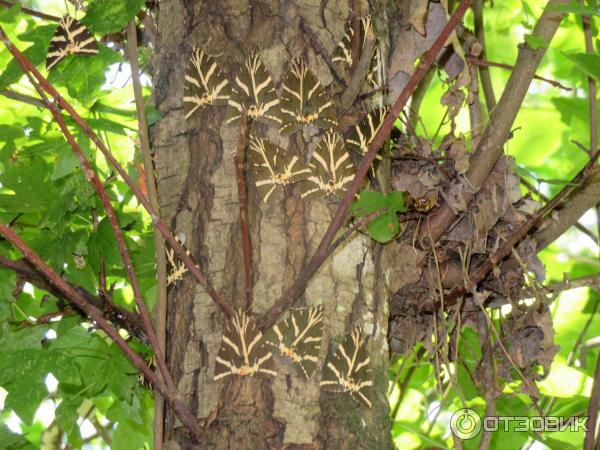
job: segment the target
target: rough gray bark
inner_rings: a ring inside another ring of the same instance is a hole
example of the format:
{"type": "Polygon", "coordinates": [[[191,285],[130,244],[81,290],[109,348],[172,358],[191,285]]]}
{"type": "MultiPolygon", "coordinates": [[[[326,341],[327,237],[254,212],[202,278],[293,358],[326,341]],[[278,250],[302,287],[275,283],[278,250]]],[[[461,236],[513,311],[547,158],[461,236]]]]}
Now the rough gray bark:
{"type": "MultiPolygon", "coordinates": [[[[232,76],[249,51],[257,51],[268,66],[277,88],[291,58],[302,55],[332,93],[344,89],[330,72],[326,61],[342,36],[345,22],[350,16],[349,1],[288,0],[199,2],[194,0],[166,0],[160,4],[158,49],[156,58],[155,101],[163,117],[152,132],[162,214],[201,263],[218,292],[238,306],[243,306],[243,272],[234,161],[240,125],[224,125],[224,107],[211,107],[186,123],[182,106],[184,70],[193,45],[202,45],[210,54],[221,55],[222,70],[232,76]]],[[[374,409],[365,410],[346,397],[319,393],[317,372],[307,383],[287,367],[279,365],[282,373],[276,380],[235,380],[217,383],[212,381],[215,360],[225,321],[206,293],[188,277],[169,292],[168,345],[169,362],[184,398],[207,428],[206,441],[197,448],[329,448],[391,449],[387,399],[388,373],[387,331],[389,284],[398,290],[396,271],[383,272],[382,263],[396,257],[395,271],[404,264],[387,249],[377,248],[369,238],[359,235],[343,244],[311,280],[299,305],[323,304],[325,311],[324,355],[352,328],[360,323],[369,337],[370,357],[374,372],[374,409]]],[[[292,188],[266,204],[260,203],[250,175],[249,183],[250,215],[255,273],[253,313],[260,314],[282,295],[316,247],[336,206],[323,200],[305,203],[292,188]]],[[[370,7],[382,49],[393,53],[392,91],[400,90],[413,66],[412,62],[435,36],[436,29],[426,38],[407,31],[395,4],[376,1],[370,7]],[[390,38],[410,38],[413,46],[390,48],[390,38]],[[395,18],[395,29],[387,29],[388,16],[395,18]]],[[[317,142],[318,137],[299,133],[283,138],[274,127],[255,123],[255,129],[283,147],[294,148],[307,159],[317,142]]],[[[168,416],[165,433],[168,448],[189,448],[193,447],[173,415],[168,416]]],[[[403,258],[416,259],[408,251],[403,258]]],[[[369,8],[361,4],[362,14],[369,8]]]]}

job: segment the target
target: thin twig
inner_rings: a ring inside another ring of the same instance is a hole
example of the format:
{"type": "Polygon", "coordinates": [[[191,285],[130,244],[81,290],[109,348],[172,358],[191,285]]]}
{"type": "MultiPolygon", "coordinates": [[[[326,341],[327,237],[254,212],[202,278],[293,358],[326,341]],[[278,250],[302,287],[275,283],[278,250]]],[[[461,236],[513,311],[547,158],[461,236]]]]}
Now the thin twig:
{"type": "MultiPolygon", "coordinates": [[[[485,60],[486,56],[485,29],[483,18],[483,0],[474,0],[473,5],[474,23],[475,35],[477,40],[481,46],[480,58],[485,60]]],[[[491,114],[496,105],[496,100],[488,66],[484,65],[479,65],[479,73],[480,77],[488,114],[491,114]]],[[[467,58],[468,61],[475,58],[467,58]]]]}
{"type": "Polygon", "coordinates": [[[77,315],[77,310],[69,305],[63,309],[42,315],[42,316],[20,322],[18,325],[21,327],[29,327],[39,325],[44,325],[49,323],[57,319],[62,317],[67,316],[77,315]]]}
{"type": "MultiPolygon", "coordinates": [[[[520,182],[532,192],[539,197],[542,201],[547,203],[550,199],[540,192],[534,185],[524,178],[520,176],[520,182]]],[[[579,222],[576,222],[574,226],[578,230],[586,235],[596,243],[598,243],[599,238],[593,232],[589,230],[583,225],[579,222]]]]}
{"type": "MultiPolygon", "coordinates": [[[[147,342],[147,337],[139,317],[136,313],[114,306],[111,314],[103,309],[103,300],[78,285],[71,284],[71,287],[81,295],[91,307],[96,308],[100,314],[108,320],[123,329],[127,330],[128,334],[143,342],[147,342]]],[[[0,266],[15,272],[17,276],[31,284],[39,289],[43,290],[58,298],[63,298],[62,293],[55,288],[36,268],[24,260],[14,260],[0,256],[0,266]]]]}
{"type": "MultiPolygon", "coordinates": [[[[25,13],[32,16],[47,20],[59,22],[62,18],[55,16],[51,15],[25,7],[19,5],[20,9],[25,13]]],[[[3,6],[7,8],[12,8],[17,4],[4,0],[0,0],[0,6],[3,6]]]]}
{"type": "Polygon", "coordinates": [[[351,183],[336,213],[311,260],[301,271],[299,275],[292,285],[276,303],[257,320],[258,327],[263,330],[274,324],[282,313],[293,304],[304,291],[308,281],[325,261],[328,255],[328,250],[336,235],[345,222],[349,206],[354,198],[378,151],[388,137],[394,125],[395,120],[407,103],[410,97],[456,27],[472,0],[461,0],[460,4],[443,29],[429,50],[423,57],[421,62],[400,94],[373,139],[357,170],[355,177],[351,183]]]}
{"type": "MultiPolygon", "coordinates": [[[[568,290],[584,287],[588,287],[593,289],[600,290],[600,273],[593,274],[571,279],[567,278],[564,281],[548,284],[542,287],[542,291],[555,296],[559,293],[568,290]]],[[[522,289],[519,296],[520,299],[532,298],[536,294],[532,288],[522,289]]]]}
{"type": "MultiPolygon", "coordinates": [[[[467,57],[467,62],[473,65],[479,66],[480,68],[485,67],[495,67],[502,68],[508,70],[514,70],[516,66],[512,66],[508,64],[501,63],[484,60],[480,58],[467,57]]],[[[572,91],[573,89],[564,85],[559,82],[555,80],[549,79],[535,74],[532,78],[539,80],[566,91],[572,91]]]]}
{"type": "Polygon", "coordinates": [[[62,116],[54,104],[48,100],[43,90],[30,73],[26,72],[27,76],[49,111],[50,111],[77,158],[84,175],[93,187],[102,203],[109,221],[112,230],[132,288],[134,299],[141,317],[143,325],[153,350],[156,355],[158,365],[167,385],[172,389],[175,385],[164,358],[163,353],[158,343],[146,304],[141,292],[131,257],[127,248],[122,230],[115,211],[111,203],[104,185],[93,168],[74,138],[62,116]]]}
{"type": "Polygon", "coordinates": [[[419,113],[421,105],[436,72],[436,70],[432,67],[427,72],[412,95],[408,116],[406,124],[406,128],[411,134],[415,134],[417,125],[419,121],[420,115],[419,113]]]}
{"type": "Polygon", "coordinates": [[[146,197],[106,146],[89,125],[76,111],[41,74],[31,62],[18,50],[0,27],[0,38],[14,57],[25,73],[31,73],[38,81],[43,89],[50,94],[56,104],[66,111],[93,142],[106,158],[108,162],[122,178],[139,202],[149,214],[153,224],[161,233],[169,245],[221,310],[229,317],[233,314],[234,310],[229,301],[225,301],[212,286],[200,268],[177,240],[166,223],[159,217],[158,213],[151,205],[146,197]]]}
{"type": "Polygon", "coordinates": [[[185,425],[196,440],[200,441],[202,433],[196,419],[190,411],[186,409],[180,396],[176,389],[169,389],[148,366],[142,358],[130,348],[127,342],[121,337],[119,333],[102,315],[99,311],[87,302],[85,298],[57,273],[11,229],[5,223],[0,223],[0,234],[22,253],[24,257],[42,273],[50,282],[54,286],[61,291],[67,300],[86,313],[101,330],[119,347],[126,357],[170,402],[175,413],[185,425]]]}
{"type": "Polygon", "coordinates": [[[251,234],[250,235],[248,205],[245,164],[245,151],[247,144],[247,135],[249,127],[249,122],[246,116],[242,115],[240,122],[239,138],[237,150],[234,158],[235,162],[239,208],[239,217],[242,245],[244,265],[245,283],[245,310],[250,310],[252,304],[254,276],[253,268],[251,234]]]}
{"type": "Polygon", "coordinates": [[[10,90],[4,90],[0,92],[0,94],[8,98],[24,103],[41,108],[45,107],[44,106],[43,102],[36,98],[10,90]]]}
{"type": "MultiPolygon", "coordinates": [[[[131,68],[134,95],[138,120],[138,125],[140,144],[143,156],[146,187],[149,201],[155,211],[160,212],[149,140],[148,127],[140,79],[137,52],[137,31],[134,19],[129,22],[127,33],[127,50],[131,68]]],[[[157,344],[164,355],[166,347],[167,288],[166,250],[163,238],[155,228],[154,235],[157,282],[157,298],[153,313],[157,344]]],[[[164,437],[164,400],[161,395],[157,394],[155,400],[154,431],[154,446],[156,450],[162,450],[164,437]]]]}

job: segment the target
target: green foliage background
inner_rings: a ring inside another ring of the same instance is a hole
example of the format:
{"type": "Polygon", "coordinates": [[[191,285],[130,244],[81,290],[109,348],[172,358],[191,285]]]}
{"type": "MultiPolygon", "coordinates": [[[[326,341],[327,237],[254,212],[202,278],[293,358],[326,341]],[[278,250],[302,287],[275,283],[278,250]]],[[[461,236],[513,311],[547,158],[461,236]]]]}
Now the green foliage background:
{"type": "MultiPolygon", "coordinates": [[[[58,435],[74,448],[106,448],[108,441],[101,436],[90,437],[90,424],[108,431],[111,449],[151,448],[152,394],[140,385],[134,368],[103,334],[76,316],[41,325],[34,318],[59,310],[59,300],[27,284],[15,297],[16,276],[10,271],[0,270],[0,447],[8,449],[52,448],[49,442],[58,435]]],[[[104,261],[108,283],[115,283],[114,300],[120,306],[133,310],[132,297],[114,240],[100,204],[78,168],[78,163],[48,111],[0,95],[0,221],[14,222],[19,233],[52,267],[72,282],[96,293],[98,273],[104,261]],[[93,225],[93,211],[99,214],[99,224],[93,225]]],[[[571,141],[589,144],[586,75],[600,79],[599,40],[593,55],[585,55],[580,10],[574,6],[550,46],[538,73],[574,89],[570,93],[535,80],[514,126],[514,136],[506,145],[507,152],[515,157],[522,175],[551,197],[588,159],[571,141]]],[[[141,160],[136,144],[137,123],[127,64],[118,50],[101,43],[99,55],[85,58],[70,57],[50,75],[50,80],[95,129],[134,178],[139,176],[136,166],[141,160]]],[[[584,415],[592,384],[593,366],[598,350],[589,351],[587,359],[568,366],[567,359],[577,341],[585,341],[599,334],[598,293],[586,288],[564,292],[552,305],[557,344],[561,347],[548,378],[539,384],[548,415],[584,415]]],[[[392,433],[399,448],[453,447],[448,426],[451,414],[462,406],[458,393],[452,389],[440,396],[431,364],[419,363],[413,354],[395,362],[389,377],[407,381],[400,405],[398,386],[393,387],[389,402],[395,411],[392,433]]],[[[95,164],[105,182],[127,238],[146,300],[152,306],[155,298],[152,231],[148,220],[121,181],[115,177],[86,137],[75,126],[71,127],[79,143],[95,164]]],[[[518,43],[527,39],[545,1],[503,0],[485,8],[488,60],[512,64],[516,59],[518,43]]],[[[599,272],[598,247],[591,239],[573,229],[541,253],[549,281],[599,272]]],[[[16,8],[0,8],[0,26],[41,70],[55,24],[35,19],[16,8]]],[[[93,0],[83,21],[97,36],[120,31],[143,6],[143,0],[93,0]]],[[[536,443],[554,449],[582,448],[583,433],[543,433],[539,435],[507,431],[495,434],[490,448],[518,448],[536,443]]],[[[439,102],[445,90],[442,76],[435,78],[421,108],[420,132],[431,139],[446,112],[439,102]]],[[[0,94],[7,90],[35,96],[4,46],[0,50],[0,94]]],[[[498,415],[531,415],[531,401],[510,385],[497,404],[498,415]]],[[[461,340],[465,366],[474,371],[479,355],[479,345],[474,331],[465,327],[461,340]]],[[[483,414],[485,404],[461,366],[457,368],[459,383],[469,406],[483,414]]],[[[397,211],[403,208],[402,199],[377,197],[367,205],[355,205],[356,215],[364,215],[385,206],[397,211]]],[[[368,230],[379,240],[387,241],[398,226],[395,213],[382,218],[368,230]]],[[[65,12],[63,0],[28,1],[27,5],[61,17],[65,12]]],[[[490,69],[496,94],[500,95],[509,75],[509,70],[490,69]]],[[[583,224],[596,232],[596,213],[590,212],[581,219],[583,224]]],[[[16,259],[21,256],[0,240],[0,255],[16,259]]],[[[469,133],[467,111],[462,111],[458,123],[460,131],[469,133]]],[[[598,4],[589,1],[585,12],[593,12],[597,38],[598,4]]],[[[158,116],[150,105],[146,110],[152,122],[158,116]]],[[[465,448],[477,448],[476,439],[465,442],[465,448]]],[[[147,49],[141,49],[140,61],[147,61],[147,49]]]]}

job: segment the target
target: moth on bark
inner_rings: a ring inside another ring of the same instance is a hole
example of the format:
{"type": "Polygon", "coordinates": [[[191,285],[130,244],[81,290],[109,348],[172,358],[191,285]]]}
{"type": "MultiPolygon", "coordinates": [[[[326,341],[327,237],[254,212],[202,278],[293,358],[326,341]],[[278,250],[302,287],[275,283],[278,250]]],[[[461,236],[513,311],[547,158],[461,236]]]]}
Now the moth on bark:
{"type": "Polygon", "coordinates": [[[353,180],[355,173],[355,167],[348,154],[338,133],[329,131],[322,139],[317,146],[309,164],[310,174],[304,182],[303,189],[301,197],[306,199],[334,195],[340,196],[344,194],[349,183],[353,180]]]}
{"type": "Polygon", "coordinates": [[[368,408],[372,408],[372,371],[369,356],[366,345],[366,339],[360,327],[358,327],[351,333],[346,335],[337,349],[328,361],[323,369],[323,375],[320,384],[322,390],[340,393],[347,393],[355,400],[368,408]]]}
{"type": "Polygon", "coordinates": [[[336,126],[336,118],[334,106],[332,101],[314,73],[301,59],[294,59],[284,81],[281,102],[281,112],[282,124],[280,128],[280,133],[290,133],[301,129],[305,126],[311,124],[319,128],[326,129],[336,126]]]}
{"type": "MultiPolygon", "coordinates": [[[[338,64],[344,68],[344,70],[349,71],[353,64],[352,49],[352,45],[354,38],[354,30],[352,24],[352,19],[346,23],[345,33],[342,39],[335,48],[333,56],[333,62],[338,64]]],[[[372,56],[371,63],[365,81],[365,86],[370,89],[374,90],[380,87],[378,73],[381,65],[379,51],[376,45],[372,56]]],[[[374,37],[371,18],[367,16],[360,19],[359,58],[361,57],[369,34],[374,37]]]]}
{"type": "Polygon", "coordinates": [[[299,157],[286,150],[282,149],[270,141],[256,136],[251,136],[249,142],[250,157],[252,170],[255,178],[255,183],[263,202],[267,202],[276,189],[281,188],[285,186],[302,180],[306,178],[310,172],[301,161],[299,157]]]}
{"type": "Polygon", "coordinates": [[[290,360],[295,367],[300,370],[304,377],[308,380],[316,368],[320,353],[323,329],[323,306],[314,306],[312,307],[299,309],[292,312],[288,318],[279,322],[275,325],[265,335],[265,340],[266,344],[276,349],[284,357],[290,360]]]}
{"type": "Polygon", "coordinates": [[[238,311],[231,318],[226,331],[223,336],[216,359],[214,381],[230,376],[252,376],[262,374],[276,376],[272,355],[262,338],[262,334],[258,329],[253,318],[242,311],[238,311]]]}
{"type": "Polygon", "coordinates": [[[215,58],[207,54],[200,48],[194,47],[186,69],[184,85],[184,94],[183,98],[185,118],[187,119],[193,115],[196,111],[201,112],[205,106],[218,104],[227,102],[229,98],[229,91],[230,87],[227,79],[220,70],[215,58]]]}
{"type": "Polygon", "coordinates": [[[234,81],[231,94],[228,101],[227,124],[240,119],[244,110],[245,110],[249,119],[267,119],[280,124],[282,119],[279,116],[279,100],[273,84],[271,76],[265,66],[261,61],[258,55],[253,54],[248,57],[238,73],[234,81]]]}

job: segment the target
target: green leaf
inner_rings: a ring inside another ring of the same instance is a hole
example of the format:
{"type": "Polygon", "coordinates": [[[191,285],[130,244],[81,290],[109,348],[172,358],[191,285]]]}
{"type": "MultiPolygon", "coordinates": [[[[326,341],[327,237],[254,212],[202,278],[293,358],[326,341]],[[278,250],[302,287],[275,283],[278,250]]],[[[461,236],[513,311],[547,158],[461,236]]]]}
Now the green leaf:
{"type": "Polygon", "coordinates": [[[574,54],[565,54],[575,65],[582,73],[595,79],[600,81],[600,55],[595,54],[579,53],[574,54]]]}
{"type": "Polygon", "coordinates": [[[129,21],[144,7],[145,0],[95,0],[90,3],[86,16],[80,21],[92,31],[104,35],[110,33],[115,33],[124,29],[129,21]]]}
{"type": "Polygon", "coordinates": [[[587,4],[583,4],[577,0],[572,0],[570,4],[566,5],[562,4],[550,4],[546,7],[551,11],[556,11],[564,13],[571,13],[581,15],[600,15],[600,8],[596,0],[588,0],[587,4]]]}
{"type": "Polygon", "coordinates": [[[365,190],[360,195],[359,199],[353,202],[350,206],[349,210],[351,214],[358,217],[362,217],[379,210],[387,206],[386,196],[380,192],[365,190]]]}
{"type": "Polygon", "coordinates": [[[101,220],[95,233],[91,237],[88,244],[88,262],[93,268],[96,274],[100,268],[100,261],[102,260],[109,266],[120,266],[122,262],[118,246],[111,227],[109,220],[106,218],[101,220]]]}
{"type": "Polygon", "coordinates": [[[399,225],[397,216],[395,212],[388,212],[378,216],[370,222],[367,226],[369,236],[380,243],[384,243],[390,241],[398,233],[399,225]]]}
{"type": "Polygon", "coordinates": [[[99,53],[95,55],[71,55],[67,57],[51,71],[48,79],[52,83],[58,85],[65,86],[70,96],[76,99],[83,104],[88,104],[93,103],[100,89],[105,82],[105,73],[109,65],[119,61],[119,55],[113,50],[103,45],[99,45],[99,53]]]}
{"type": "Polygon", "coordinates": [[[2,444],[2,448],[6,450],[35,450],[37,447],[30,442],[22,435],[11,432],[6,425],[0,422],[0,443],[2,444]]]}
{"type": "Polygon", "coordinates": [[[357,217],[363,217],[375,212],[380,211],[379,215],[368,223],[367,227],[367,231],[370,237],[379,242],[384,243],[389,241],[398,233],[399,227],[399,222],[396,214],[405,210],[404,201],[402,192],[393,192],[389,194],[385,194],[374,191],[365,190],[360,195],[359,199],[351,204],[350,209],[350,213],[357,217]]]}
{"type": "MultiPolygon", "coordinates": [[[[35,42],[30,46],[22,52],[35,66],[41,65],[45,62],[46,56],[50,41],[56,29],[56,25],[39,25],[32,30],[18,36],[20,40],[27,42],[35,42]]],[[[21,68],[13,58],[0,76],[0,91],[5,89],[20,79],[23,75],[21,68]]]]}
{"type": "Polygon", "coordinates": [[[151,443],[153,422],[152,417],[152,398],[149,393],[145,392],[141,396],[140,410],[143,414],[139,421],[135,421],[126,415],[128,411],[123,409],[117,413],[116,409],[120,409],[123,404],[116,402],[106,415],[110,416],[115,413],[119,419],[118,425],[113,435],[113,439],[111,447],[112,450],[129,450],[143,448],[151,443]]]}
{"type": "Polygon", "coordinates": [[[51,372],[61,382],[77,384],[80,380],[78,371],[71,358],[61,352],[57,352],[46,349],[40,350],[24,350],[4,353],[0,365],[0,383],[8,392],[5,408],[14,410],[24,422],[30,424],[40,403],[48,394],[44,378],[51,372]]]}
{"type": "Polygon", "coordinates": [[[59,155],[54,166],[53,171],[51,176],[51,180],[55,181],[73,172],[77,168],[79,168],[79,161],[76,155],[72,151],[67,151],[59,155]]]}

